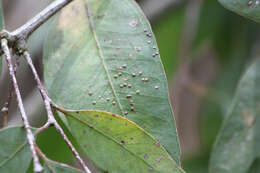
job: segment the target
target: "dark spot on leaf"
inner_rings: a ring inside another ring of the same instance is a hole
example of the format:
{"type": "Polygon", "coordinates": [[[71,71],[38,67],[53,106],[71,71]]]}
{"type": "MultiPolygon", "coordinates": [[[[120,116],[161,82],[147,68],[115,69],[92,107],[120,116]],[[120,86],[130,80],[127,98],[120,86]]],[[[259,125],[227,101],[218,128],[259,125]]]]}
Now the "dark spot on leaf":
{"type": "Polygon", "coordinates": [[[125,141],[122,140],[120,143],[122,145],[126,144],[125,141]]]}
{"type": "Polygon", "coordinates": [[[77,114],[79,114],[79,111],[76,111],[77,114]]]}
{"type": "Polygon", "coordinates": [[[146,154],[144,154],[144,159],[148,159],[149,156],[146,154]]]}
{"type": "Polygon", "coordinates": [[[112,114],[113,117],[116,117],[116,114],[112,114]]]}
{"type": "Polygon", "coordinates": [[[154,144],[158,147],[160,147],[160,144],[161,143],[157,142],[154,144]]]}
{"type": "Polygon", "coordinates": [[[151,33],[147,33],[146,36],[151,37],[153,35],[151,33]]]}
{"type": "Polygon", "coordinates": [[[134,49],[138,52],[142,51],[141,50],[141,47],[136,47],[135,45],[134,49]]]}
{"type": "Polygon", "coordinates": [[[252,127],[252,125],[253,125],[255,120],[255,116],[251,115],[249,111],[247,109],[243,109],[241,113],[244,121],[247,126],[252,127]]]}
{"type": "Polygon", "coordinates": [[[97,14],[97,19],[103,18],[105,15],[103,14],[99,14],[98,16],[97,14]]]}
{"type": "Polygon", "coordinates": [[[249,0],[247,4],[249,8],[250,7],[253,5],[253,1],[250,0],[250,2],[249,0]]]}
{"type": "Polygon", "coordinates": [[[123,66],[122,64],[122,68],[126,68],[127,66],[125,63],[123,66]]]}
{"type": "Polygon", "coordinates": [[[129,94],[125,97],[128,98],[132,98],[132,95],[129,94]]]}
{"type": "Polygon", "coordinates": [[[142,78],[142,81],[145,82],[149,82],[149,79],[147,78],[142,78]]]}
{"type": "Polygon", "coordinates": [[[114,78],[117,79],[118,77],[117,73],[115,76],[114,74],[114,78]]]}
{"type": "Polygon", "coordinates": [[[160,162],[162,158],[162,156],[159,157],[155,160],[158,162],[160,162]]]}
{"type": "Polygon", "coordinates": [[[84,130],[81,132],[84,134],[87,132],[84,130]]]}
{"type": "Polygon", "coordinates": [[[99,115],[97,114],[95,114],[95,117],[99,117],[99,115]]]}

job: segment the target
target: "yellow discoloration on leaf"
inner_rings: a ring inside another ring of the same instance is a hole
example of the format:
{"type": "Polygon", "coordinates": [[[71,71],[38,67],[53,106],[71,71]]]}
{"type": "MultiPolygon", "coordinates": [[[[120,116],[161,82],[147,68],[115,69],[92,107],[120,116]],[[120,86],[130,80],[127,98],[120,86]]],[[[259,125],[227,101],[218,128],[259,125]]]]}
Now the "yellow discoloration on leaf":
{"type": "MultiPolygon", "coordinates": [[[[82,147],[84,152],[88,155],[91,155],[92,160],[98,165],[102,167],[102,161],[105,160],[109,156],[112,165],[108,166],[103,169],[108,169],[108,171],[118,170],[118,172],[125,172],[131,168],[131,165],[136,165],[136,167],[132,169],[132,172],[136,172],[149,173],[151,169],[153,172],[184,173],[184,171],[180,168],[163,147],[154,138],[135,123],[127,119],[116,114],[100,111],[93,110],[83,111],[72,111],[60,110],[67,116],[71,129],[72,134],[76,137],[76,139],[82,147]],[[89,139],[94,139],[92,135],[96,136],[94,141],[89,139]],[[95,150],[95,154],[91,153],[95,150]],[[116,165],[113,163],[117,161],[116,165]]],[[[108,162],[104,163],[108,165],[108,162]]]]}
{"type": "MultiPolygon", "coordinates": [[[[163,147],[165,147],[175,161],[180,165],[179,159],[180,153],[178,138],[174,122],[172,109],[170,104],[166,78],[163,69],[155,39],[148,21],[134,0],[75,0],[65,8],[50,29],[44,50],[44,71],[45,85],[52,100],[57,104],[67,109],[80,110],[101,110],[114,113],[123,116],[127,115],[127,119],[133,121],[154,137],[163,147]]],[[[105,167],[113,168],[113,164],[108,166],[105,161],[102,166],[105,167]]],[[[94,135],[87,139],[96,141],[97,137],[94,135]]],[[[164,159],[159,156],[156,159],[161,162],[164,159]]],[[[88,157],[99,157],[91,153],[88,157]]],[[[124,145],[125,141],[118,141],[124,145]]],[[[102,161],[97,159],[99,164],[102,161]]]]}
{"type": "Polygon", "coordinates": [[[57,27],[61,29],[61,30],[65,30],[71,32],[74,36],[78,36],[79,35],[87,29],[88,25],[85,24],[88,23],[88,22],[85,11],[85,3],[81,0],[76,0],[72,2],[71,3],[71,4],[62,9],[59,19],[57,27]],[[76,26],[78,27],[75,27],[76,26]]]}
{"type": "Polygon", "coordinates": [[[242,113],[242,116],[244,121],[247,126],[251,127],[253,125],[255,118],[253,115],[251,115],[247,109],[243,109],[241,113],[242,113]]]}

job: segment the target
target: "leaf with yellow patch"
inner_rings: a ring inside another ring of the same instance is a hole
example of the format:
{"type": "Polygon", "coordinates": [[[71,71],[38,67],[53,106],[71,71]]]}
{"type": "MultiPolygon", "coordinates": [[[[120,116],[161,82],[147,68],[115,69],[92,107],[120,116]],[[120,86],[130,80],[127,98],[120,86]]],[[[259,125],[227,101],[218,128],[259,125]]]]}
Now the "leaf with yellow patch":
{"type": "Polygon", "coordinates": [[[71,132],[89,158],[101,169],[105,171],[112,172],[123,173],[131,171],[131,173],[149,173],[153,172],[170,173],[185,173],[176,163],[162,146],[150,135],[134,123],[125,118],[115,114],[99,111],[71,111],[61,110],[67,117],[71,132]]]}
{"type": "Polygon", "coordinates": [[[180,152],[178,138],[172,110],[169,98],[167,82],[156,42],[149,23],[134,0],[75,0],[70,4],[64,8],[51,25],[44,49],[44,76],[46,87],[51,98],[55,103],[67,109],[80,110],[100,110],[117,114],[126,117],[137,124],[144,129],[162,144],[179,165],[180,152]]]}

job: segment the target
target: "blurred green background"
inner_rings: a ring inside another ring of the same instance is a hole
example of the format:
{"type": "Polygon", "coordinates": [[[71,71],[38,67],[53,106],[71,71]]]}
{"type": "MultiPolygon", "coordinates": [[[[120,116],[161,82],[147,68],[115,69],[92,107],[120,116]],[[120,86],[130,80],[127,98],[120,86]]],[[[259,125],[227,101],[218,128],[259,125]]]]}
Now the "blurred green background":
{"type": "MultiPolygon", "coordinates": [[[[249,63],[255,58],[259,52],[260,34],[258,24],[237,15],[225,9],[215,0],[138,0],[138,2],[150,21],[157,39],[161,56],[165,69],[169,84],[170,95],[172,100],[174,112],[180,139],[182,154],[182,163],[184,170],[189,173],[207,173],[210,153],[223,119],[227,115],[238,81],[249,63]]],[[[7,30],[13,30],[19,26],[36,14],[48,4],[51,0],[43,0],[39,1],[31,0],[25,0],[21,1],[17,0],[4,0],[5,15],[7,30]]],[[[18,72],[18,80],[27,84],[21,88],[25,103],[26,108],[29,113],[31,122],[36,126],[42,124],[45,118],[45,113],[41,101],[40,96],[36,91],[32,77],[23,61],[18,72]],[[38,119],[40,113],[43,118],[38,119]]],[[[39,145],[46,154],[52,159],[64,162],[74,162],[70,159],[72,155],[59,135],[52,128],[39,136],[38,141],[39,145]]],[[[33,35],[29,42],[38,70],[42,76],[41,59],[41,47],[46,31],[46,26],[42,26],[38,32],[33,35]]],[[[8,78],[6,72],[3,72],[0,82],[0,104],[3,104],[7,94],[5,91],[8,87],[8,78]]],[[[17,110],[14,105],[11,111],[11,115],[9,125],[19,124],[20,120],[17,114],[17,110]]],[[[259,171],[259,161],[256,161],[249,173],[259,171]]]]}

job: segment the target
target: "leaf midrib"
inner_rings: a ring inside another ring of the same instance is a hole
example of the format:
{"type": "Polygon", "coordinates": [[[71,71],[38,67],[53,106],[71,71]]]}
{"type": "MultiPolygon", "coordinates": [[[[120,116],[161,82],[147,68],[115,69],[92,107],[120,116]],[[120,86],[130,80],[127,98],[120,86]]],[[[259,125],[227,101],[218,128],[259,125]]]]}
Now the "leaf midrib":
{"type": "Polygon", "coordinates": [[[117,94],[108,71],[108,69],[104,61],[104,55],[103,55],[101,47],[97,37],[97,35],[95,31],[95,27],[90,8],[88,0],[86,0],[85,8],[87,15],[87,16],[92,33],[93,34],[97,49],[98,49],[99,57],[101,61],[107,77],[112,90],[114,95],[116,99],[116,103],[118,103],[119,108],[121,112],[121,115],[124,116],[124,111],[119,99],[118,95],[117,94]]]}
{"type": "Polygon", "coordinates": [[[143,162],[149,167],[155,168],[153,166],[149,164],[144,160],[134,153],[126,148],[127,147],[122,146],[119,142],[115,141],[117,140],[113,138],[112,137],[105,134],[101,131],[98,129],[94,127],[93,127],[86,122],[75,116],[71,114],[66,114],[72,117],[76,120],[77,120],[82,123],[86,125],[90,128],[93,129],[102,135],[115,143],[126,150],[128,152],[136,158],[137,158],[143,162]]]}
{"type": "MultiPolygon", "coordinates": [[[[145,161],[142,157],[140,157],[133,152],[127,148],[121,145],[117,140],[112,137],[108,135],[107,135],[98,129],[84,121],[77,117],[72,114],[63,112],[67,115],[70,116],[76,120],[84,124],[85,125],[86,125],[92,129],[94,129],[94,130],[102,135],[115,143],[126,150],[128,152],[136,158],[137,158],[143,162],[149,167],[154,168],[154,171],[158,171],[157,168],[152,165],[151,165],[145,161]]],[[[181,170],[177,165],[177,163],[174,167],[179,170],[181,170]]],[[[171,156],[170,159],[174,164],[175,161],[171,159],[171,156]]],[[[144,132],[145,134],[149,136],[149,135],[144,132]]],[[[166,150],[165,152],[168,154],[166,150]]]]}

